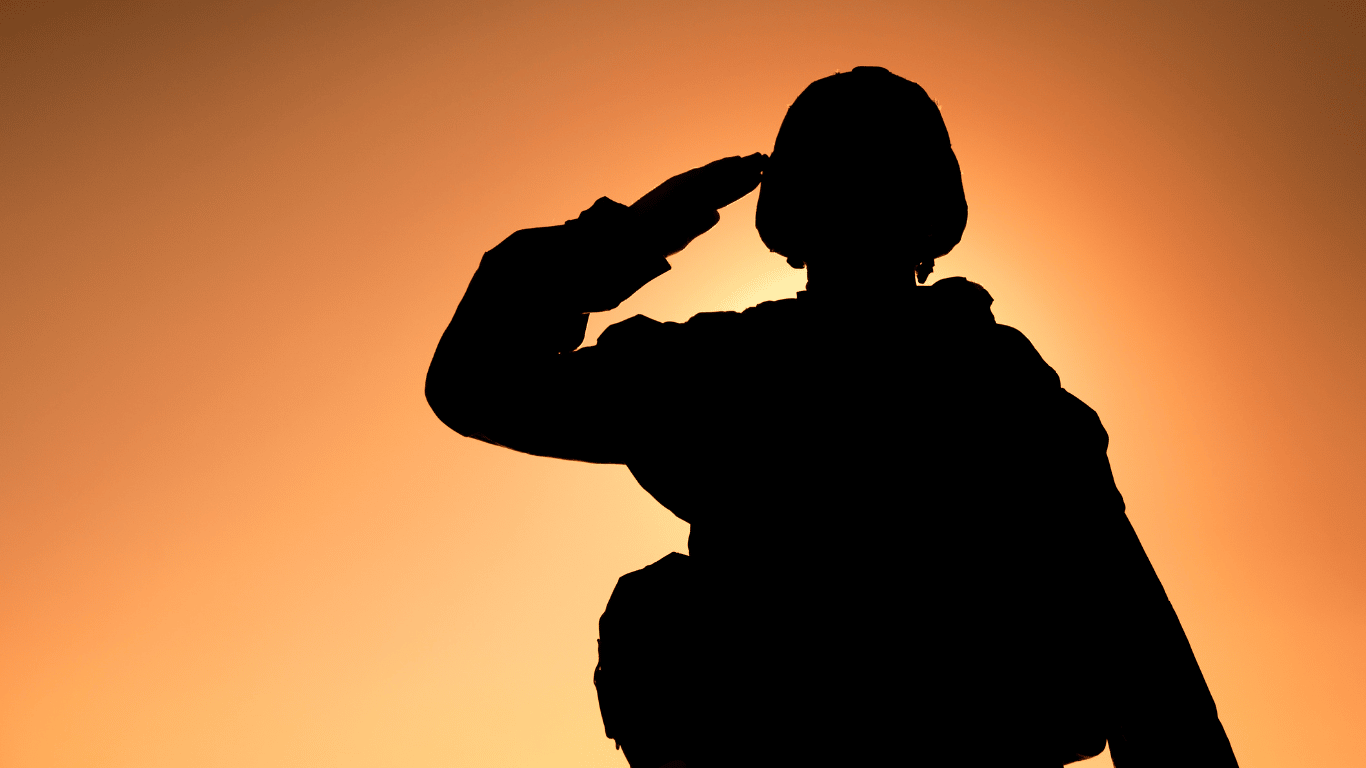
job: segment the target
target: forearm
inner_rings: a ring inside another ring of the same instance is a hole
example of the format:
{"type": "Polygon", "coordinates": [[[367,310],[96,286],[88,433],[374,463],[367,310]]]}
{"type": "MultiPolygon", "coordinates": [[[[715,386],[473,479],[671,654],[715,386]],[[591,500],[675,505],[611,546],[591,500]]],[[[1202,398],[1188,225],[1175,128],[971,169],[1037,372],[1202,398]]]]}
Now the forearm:
{"type": "Polygon", "coordinates": [[[561,226],[518,231],[485,255],[436,351],[427,378],[427,399],[440,419],[459,433],[529,452],[563,454],[534,438],[564,430],[561,422],[600,385],[583,366],[570,366],[563,358],[582,343],[588,312],[611,309],[669,267],[660,247],[653,245],[630,210],[603,198],[577,219],[561,226]]]}
{"type": "Polygon", "coordinates": [[[634,362],[593,349],[574,351],[582,342],[588,313],[609,310],[669,268],[666,258],[717,223],[720,209],[757,187],[766,157],[756,154],[723,159],[670,178],[628,208],[603,197],[577,219],[562,226],[519,231],[486,254],[435,353],[427,378],[427,399],[441,420],[460,433],[531,453],[592,461],[619,461],[634,419],[630,401],[619,396],[620,380],[634,362]]]}

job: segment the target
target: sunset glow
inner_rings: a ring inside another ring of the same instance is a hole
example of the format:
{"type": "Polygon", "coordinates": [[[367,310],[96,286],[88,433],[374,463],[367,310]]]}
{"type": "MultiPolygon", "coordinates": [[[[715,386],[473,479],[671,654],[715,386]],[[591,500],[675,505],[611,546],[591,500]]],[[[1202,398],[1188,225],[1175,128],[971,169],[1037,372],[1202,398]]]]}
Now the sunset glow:
{"type": "MultiPolygon", "coordinates": [[[[1366,149],[1366,18],[1358,5],[1239,3],[455,3],[397,0],[386,3],[11,3],[0,6],[0,607],[0,768],[627,766],[603,732],[592,684],[597,619],[618,576],[686,546],[687,528],[638,487],[626,468],[537,459],[460,437],[436,420],[421,396],[429,357],[481,255],[515,230],[571,220],[601,195],[628,203],[671,175],[721,157],[769,151],[787,105],[811,80],[858,65],[880,65],[921,84],[940,104],[962,168],[970,211],[965,237],[930,279],[963,275],[989,289],[998,321],[1023,330],[1071,391],[1098,411],[1111,436],[1110,457],[1131,518],[1183,622],[1243,768],[1366,765],[1366,399],[1366,149]]],[[[804,279],[758,240],[751,194],[621,308],[592,319],[588,335],[639,312],[667,321],[794,294],[804,279]]]]}

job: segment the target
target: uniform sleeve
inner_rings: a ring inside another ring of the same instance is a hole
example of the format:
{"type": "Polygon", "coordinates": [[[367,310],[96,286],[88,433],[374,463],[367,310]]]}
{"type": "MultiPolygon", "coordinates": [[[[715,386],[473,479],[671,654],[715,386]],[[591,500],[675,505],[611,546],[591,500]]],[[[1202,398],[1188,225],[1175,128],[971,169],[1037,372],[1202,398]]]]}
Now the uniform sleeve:
{"type": "Polygon", "coordinates": [[[1072,436],[1071,481],[1078,543],[1089,552],[1090,573],[1100,577],[1096,583],[1103,650],[1097,654],[1107,713],[1106,735],[1116,768],[1157,768],[1161,766],[1198,766],[1202,768],[1236,768],[1237,763],[1215,708],[1215,704],[1178,617],[1125,512],[1124,502],[1116,487],[1106,453],[1108,437],[1095,412],[1073,396],[1061,390],[1062,432],[1072,436]]]}
{"type": "Polygon", "coordinates": [[[518,231],[485,255],[435,353],[427,378],[426,395],[434,411],[443,422],[460,434],[531,454],[602,463],[624,463],[634,429],[632,418],[644,400],[655,397],[653,391],[630,383],[650,378],[640,368],[649,364],[633,351],[649,345],[653,321],[634,321],[625,343],[580,349],[589,312],[609,310],[670,267],[665,257],[672,245],[657,232],[644,231],[628,208],[603,198],[577,219],[562,226],[518,231]]]}

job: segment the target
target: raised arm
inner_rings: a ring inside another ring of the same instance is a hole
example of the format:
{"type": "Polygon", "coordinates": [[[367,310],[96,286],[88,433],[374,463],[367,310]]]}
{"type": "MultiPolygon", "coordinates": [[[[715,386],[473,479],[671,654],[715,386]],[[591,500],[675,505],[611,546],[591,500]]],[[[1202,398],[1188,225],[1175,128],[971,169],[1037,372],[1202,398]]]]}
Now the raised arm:
{"type": "Polygon", "coordinates": [[[613,309],[646,283],[669,269],[667,259],[720,220],[717,211],[758,186],[765,157],[758,154],[724,159],[671,178],[629,207],[602,197],[578,218],[560,226],[518,231],[486,253],[437,348],[427,376],[426,397],[440,420],[461,434],[532,454],[605,463],[623,463],[630,438],[632,403],[651,395],[625,385],[635,361],[590,348],[575,351],[583,340],[588,313],[613,309]]]}

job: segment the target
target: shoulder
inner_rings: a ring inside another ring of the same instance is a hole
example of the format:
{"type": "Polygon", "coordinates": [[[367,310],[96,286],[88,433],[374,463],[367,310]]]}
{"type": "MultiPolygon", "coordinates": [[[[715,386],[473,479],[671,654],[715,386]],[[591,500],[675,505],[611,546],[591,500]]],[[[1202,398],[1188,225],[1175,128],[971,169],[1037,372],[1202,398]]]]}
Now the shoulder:
{"type": "Polygon", "coordinates": [[[1086,436],[1088,442],[1092,447],[1104,452],[1108,449],[1109,437],[1097,412],[1079,398],[1064,389],[1060,389],[1059,408],[1075,431],[1086,436]]]}
{"type": "Polygon", "coordinates": [[[948,332],[951,342],[973,349],[987,368],[987,373],[998,382],[1009,382],[1013,388],[1024,384],[1029,388],[1059,389],[1061,385],[1056,371],[1048,365],[1028,338],[1016,328],[997,323],[990,309],[995,300],[984,287],[960,277],[942,279],[930,286],[929,294],[936,323],[943,329],[953,329],[948,332]]]}
{"type": "Polygon", "coordinates": [[[1014,327],[1001,324],[992,324],[988,336],[989,350],[997,367],[1012,373],[1014,378],[1040,388],[1053,389],[1061,389],[1061,380],[1056,371],[1047,363],[1026,336],[1014,327]]]}
{"type": "Polygon", "coordinates": [[[931,299],[934,311],[941,316],[942,320],[959,323],[975,324],[987,324],[996,322],[990,308],[994,301],[990,293],[981,285],[970,281],[962,277],[951,277],[937,281],[924,290],[931,299]]]}

